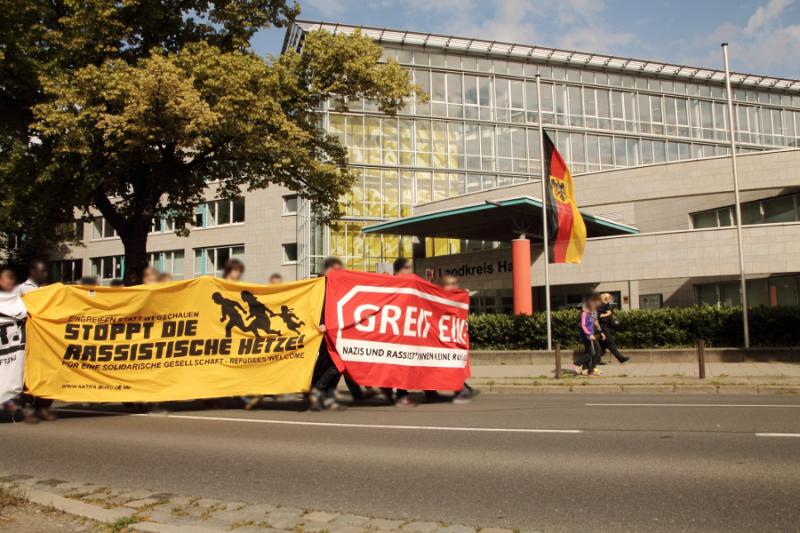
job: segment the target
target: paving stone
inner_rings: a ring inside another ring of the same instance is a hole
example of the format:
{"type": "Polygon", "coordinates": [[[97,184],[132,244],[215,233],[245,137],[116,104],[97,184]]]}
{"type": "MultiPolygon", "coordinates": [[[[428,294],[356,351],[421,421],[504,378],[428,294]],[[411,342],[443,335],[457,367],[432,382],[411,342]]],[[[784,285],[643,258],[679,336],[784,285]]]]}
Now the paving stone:
{"type": "Polygon", "coordinates": [[[291,515],[300,516],[304,514],[305,510],[294,507],[288,506],[278,506],[275,512],[278,513],[278,512],[287,515],[291,515]]]}
{"type": "Polygon", "coordinates": [[[371,530],[367,529],[363,526],[338,526],[332,523],[328,529],[328,533],[371,533],[371,530]]]}
{"type": "Polygon", "coordinates": [[[323,522],[305,521],[301,527],[303,533],[319,533],[326,532],[330,533],[332,529],[331,523],[323,522]]]}
{"type": "Polygon", "coordinates": [[[205,508],[210,508],[219,506],[225,503],[220,500],[215,499],[203,498],[193,502],[193,505],[205,508]]]}
{"type": "Polygon", "coordinates": [[[310,522],[316,522],[327,523],[332,521],[341,515],[334,513],[328,513],[320,511],[314,511],[303,515],[303,520],[310,522]]]}
{"type": "Polygon", "coordinates": [[[227,510],[240,510],[245,508],[249,505],[248,504],[244,502],[225,502],[221,507],[227,510]]]}
{"type": "Polygon", "coordinates": [[[402,531],[417,532],[422,533],[429,532],[433,532],[439,528],[439,524],[432,522],[414,521],[408,523],[401,528],[402,531]]]}
{"type": "Polygon", "coordinates": [[[514,533],[513,530],[509,529],[497,528],[481,528],[479,533],[514,533]]]}
{"type": "Polygon", "coordinates": [[[278,529],[293,529],[303,521],[299,516],[292,514],[286,515],[275,512],[267,515],[266,522],[269,526],[278,529]]]}
{"type": "Polygon", "coordinates": [[[338,526],[363,526],[369,521],[369,517],[350,514],[344,514],[337,517],[332,523],[338,526]]]}
{"type": "Polygon", "coordinates": [[[49,478],[51,479],[41,479],[36,481],[36,485],[40,486],[51,487],[55,487],[60,485],[68,483],[64,480],[49,478]]]}
{"type": "Polygon", "coordinates": [[[184,506],[189,504],[195,500],[196,498],[191,497],[187,496],[176,496],[169,499],[171,500],[168,502],[176,506],[184,506]]]}
{"type": "Polygon", "coordinates": [[[442,527],[437,530],[437,533],[475,533],[477,529],[461,525],[449,525],[451,526],[442,527]]]}
{"type": "Polygon", "coordinates": [[[372,518],[367,522],[366,527],[376,530],[396,530],[401,528],[401,526],[407,521],[401,520],[392,520],[388,519],[372,518]]]}
{"type": "Polygon", "coordinates": [[[157,504],[160,500],[153,498],[143,498],[145,499],[135,500],[126,503],[124,506],[136,509],[141,509],[145,507],[157,504]]]}

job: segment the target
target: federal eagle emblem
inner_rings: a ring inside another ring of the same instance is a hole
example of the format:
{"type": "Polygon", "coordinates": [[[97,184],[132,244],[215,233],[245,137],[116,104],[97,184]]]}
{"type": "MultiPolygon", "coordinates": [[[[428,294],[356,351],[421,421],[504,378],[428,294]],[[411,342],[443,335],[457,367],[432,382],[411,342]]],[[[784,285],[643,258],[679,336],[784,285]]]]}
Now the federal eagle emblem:
{"type": "Polygon", "coordinates": [[[551,175],[549,178],[551,192],[556,199],[562,203],[569,203],[569,198],[566,189],[564,181],[558,179],[551,175]]]}

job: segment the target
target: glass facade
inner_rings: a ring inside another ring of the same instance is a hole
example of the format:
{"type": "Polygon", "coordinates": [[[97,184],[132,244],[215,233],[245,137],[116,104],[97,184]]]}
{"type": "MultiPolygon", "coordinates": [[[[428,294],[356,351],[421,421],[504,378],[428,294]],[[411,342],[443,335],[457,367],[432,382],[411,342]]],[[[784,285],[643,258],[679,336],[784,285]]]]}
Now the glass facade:
{"type": "MultiPolygon", "coordinates": [[[[403,45],[387,40],[382,43],[384,59],[393,58],[411,71],[414,80],[431,98],[423,103],[410,99],[396,118],[380,114],[372,101],[347,102],[347,112],[340,112],[340,102],[326,104],[321,110],[323,126],[347,147],[350,165],[358,178],[351,192],[342,199],[345,216],[339,225],[324,229],[315,246],[300,254],[300,263],[307,263],[298,273],[313,272],[315,260],[327,254],[342,255],[349,268],[374,270],[375,264],[411,252],[397,237],[356,237],[358,228],[376,221],[411,215],[415,205],[537,179],[540,173],[538,124],[540,119],[575,175],[627,167],[725,155],[729,153],[729,132],[725,89],[714,71],[708,71],[707,82],[695,72],[692,76],[660,75],[643,62],[639,74],[621,65],[617,68],[564,66],[542,61],[533,49],[528,59],[511,60],[512,44],[505,57],[420,47],[415,41],[403,45]],[[534,75],[541,74],[542,108],[538,109],[534,75]]],[[[736,139],[742,152],[800,146],[800,92],[738,86],[734,88],[736,139]]],[[[297,33],[290,33],[289,45],[300,43],[297,33]]],[[[448,39],[430,35],[431,42],[448,39]]]]}

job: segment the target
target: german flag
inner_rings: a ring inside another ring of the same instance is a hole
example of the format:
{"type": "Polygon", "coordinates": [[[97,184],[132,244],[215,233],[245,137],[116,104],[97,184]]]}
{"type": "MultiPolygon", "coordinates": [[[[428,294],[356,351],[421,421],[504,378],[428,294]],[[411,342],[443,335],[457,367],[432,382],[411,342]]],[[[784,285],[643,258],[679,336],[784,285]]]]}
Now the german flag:
{"type": "Polygon", "coordinates": [[[552,263],[581,263],[586,239],[586,227],[579,211],[575,200],[573,179],[565,162],[548,135],[544,132],[545,175],[549,177],[545,187],[549,242],[553,245],[552,263]]]}

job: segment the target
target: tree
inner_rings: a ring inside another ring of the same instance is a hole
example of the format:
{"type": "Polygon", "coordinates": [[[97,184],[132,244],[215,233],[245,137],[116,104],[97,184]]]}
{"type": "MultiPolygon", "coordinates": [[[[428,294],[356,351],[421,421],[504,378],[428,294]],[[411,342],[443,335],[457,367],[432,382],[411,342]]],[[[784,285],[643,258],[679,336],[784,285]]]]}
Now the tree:
{"type": "Polygon", "coordinates": [[[30,218],[26,210],[36,198],[46,197],[29,226],[32,230],[69,221],[76,209],[83,213],[97,208],[122,238],[126,259],[126,284],[138,283],[147,261],[146,242],[153,219],[169,216],[184,233],[210,182],[216,182],[219,198],[237,197],[242,191],[282,185],[311,201],[319,221],[328,222],[339,216],[339,199],[352,185],[344,146],[322,129],[317,111],[322,102],[335,96],[337,103],[364,97],[376,101],[380,110],[393,115],[416,90],[407,72],[395,62],[379,63],[381,48],[360,33],[348,36],[313,31],[305,37],[302,54],[291,51],[267,62],[249,49],[249,41],[256,30],[270,25],[285,26],[299,13],[299,7],[276,0],[205,1],[201,0],[0,0],[0,83],[4,126],[0,130],[0,182],[7,193],[0,206],[0,224],[30,218]]]}

